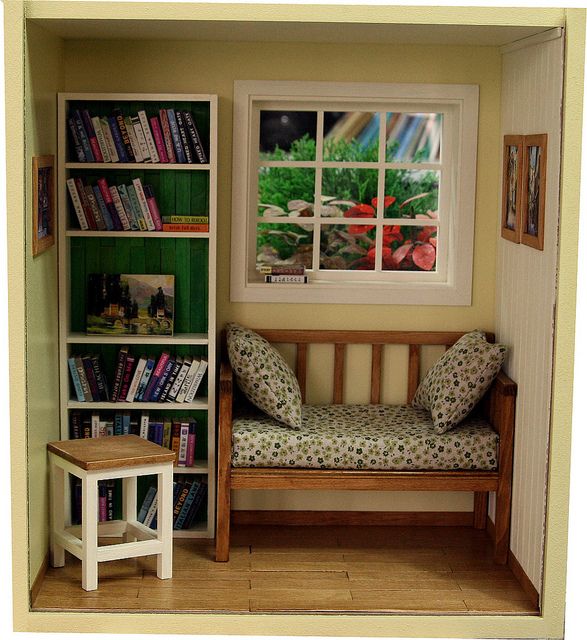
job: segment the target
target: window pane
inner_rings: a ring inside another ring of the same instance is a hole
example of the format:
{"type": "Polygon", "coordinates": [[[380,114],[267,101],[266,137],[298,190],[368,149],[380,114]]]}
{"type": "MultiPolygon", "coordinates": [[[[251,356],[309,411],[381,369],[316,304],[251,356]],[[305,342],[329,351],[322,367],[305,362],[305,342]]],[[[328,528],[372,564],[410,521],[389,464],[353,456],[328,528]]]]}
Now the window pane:
{"type": "Polygon", "coordinates": [[[309,269],[312,268],[313,225],[307,225],[271,223],[258,223],[257,228],[257,265],[285,265],[300,264],[309,269]]]}
{"type": "Polygon", "coordinates": [[[324,112],[324,143],[323,160],[330,161],[377,162],[378,158],[379,138],[379,114],[370,112],[324,112]]]}
{"type": "Polygon", "coordinates": [[[384,218],[438,218],[438,196],[440,172],[432,171],[392,169],[386,171],[385,180],[385,186],[386,206],[384,214],[384,218]]]}
{"type": "Polygon", "coordinates": [[[260,111],[260,133],[259,150],[262,160],[314,160],[316,152],[316,138],[317,116],[316,112],[306,111],[265,111],[260,111]]]}
{"type": "Polygon", "coordinates": [[[312,216],[314,208],[315,170],[306,168],[278,167],[260,167],[258,177],[258,214],[263,216],[280,216],[305,217],[312,216]]]}
{"type": "Polygon", "coordinates": [[[325,168],[322,173],[322,200],[321,215],[328,217],[344,216],[349,217],[374,217],[376,210],[376,203],[378,176],[377,170],[369,169],[355,169],[325,168]]]}
{"type": "Polygon", "coordinates": [[[375,238],[376,230],[373,225],[322,225],[320,239],[320,268],[327,270],[373,270],[375,266],[375,238]]]}
{"type": "Polygon", "coordinates": [[[442,129],[442,113],[400,113],[386,113],[386,160],[398,162],[440,162],[441,133],[442,129]]]}
{"type": "Polygon", "coordinates": [[[437,226],[429,226],[385,225],[383,229],[382,242],[382,270],[387,271],[395,270],[412,271],[436,271],[437,226]]]}

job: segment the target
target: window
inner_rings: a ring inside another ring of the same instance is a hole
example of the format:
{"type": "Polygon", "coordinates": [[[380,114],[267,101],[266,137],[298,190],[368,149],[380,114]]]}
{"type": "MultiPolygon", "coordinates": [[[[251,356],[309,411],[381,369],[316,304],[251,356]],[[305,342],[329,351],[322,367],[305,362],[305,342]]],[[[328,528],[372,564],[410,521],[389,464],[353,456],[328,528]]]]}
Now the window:
{"type": "Polygon", "coordinates": [[[476,85],[386,85],[248,81],[235,83],[231,300],[246,301],[469,305],[471,296],[478,92],[476,85]],[[308,278],[308,284],[266,284],[260,266],[304,264],[308,278]]]}

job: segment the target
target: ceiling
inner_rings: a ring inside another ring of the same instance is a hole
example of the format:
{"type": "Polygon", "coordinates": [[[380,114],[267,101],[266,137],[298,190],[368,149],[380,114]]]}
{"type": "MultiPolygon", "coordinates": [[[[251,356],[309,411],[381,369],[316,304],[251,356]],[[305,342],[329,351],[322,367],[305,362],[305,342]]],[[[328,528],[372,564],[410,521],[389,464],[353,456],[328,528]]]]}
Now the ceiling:
{"type": "Polygon", "coordinates": [[[33,19],[39,26],[65,39],[123,39],[178,40],[263,42],[291,42],[360,43],[501,46],[550,29],[543,26],[515,26],[392,24],[293,22],[154,20],[33,19]]]}

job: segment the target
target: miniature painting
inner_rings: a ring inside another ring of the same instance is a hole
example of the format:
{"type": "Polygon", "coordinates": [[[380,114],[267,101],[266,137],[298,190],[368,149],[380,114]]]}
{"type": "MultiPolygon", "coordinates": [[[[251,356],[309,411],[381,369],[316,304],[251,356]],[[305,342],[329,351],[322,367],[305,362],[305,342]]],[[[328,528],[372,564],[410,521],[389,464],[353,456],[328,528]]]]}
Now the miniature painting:
{"type": "Polygon", "coordinates": [[[503,173],[502,198],[502,213],[501,234],[503,238],[516,243],[520,243],[522,186],[523,154],[524,149],[523,136],[515,135],[504,136],[503,173]]]}
{"type": "Polygon", "coordinates": [[[55,214],[54,191],[54,155],[33,157],[33,209],[32,240],[33,256],[37,256],[55,244],[55,214]]]}
{"type": "Polygon", "coordinates": [[[87,334],[173,336],[174,303],[174,275],[102,274],[89,274],[88,286],[87,334]]]}
{"type": "Polygon", "coordinates": [[[524,205],[522,211],[522,227],[521,242],[526,245],[543,251],[544,237],[544,226],[546,183],[546,168],[547,134],[524,136],[525,155],[524,168],[524,186],[525,190],[524,205]]]}

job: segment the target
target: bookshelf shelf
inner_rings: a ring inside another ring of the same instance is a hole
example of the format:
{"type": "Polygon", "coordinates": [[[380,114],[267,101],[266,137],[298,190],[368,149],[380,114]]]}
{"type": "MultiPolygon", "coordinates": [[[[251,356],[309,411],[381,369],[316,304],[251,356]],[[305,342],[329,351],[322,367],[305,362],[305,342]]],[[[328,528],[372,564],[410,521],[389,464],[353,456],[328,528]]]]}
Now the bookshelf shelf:
{"type": "Polygon", "coordinates": [[[128,170],[179,170],[202,171],[209,171],[212,165],[208,164],[151,163],[104,163],[86,162],[82,163],[76,162],[66,162],[64,168],[70,170],[128,170]]]}
{"type": "MultiPolygon", "coordinates": [[[[207,500],[195,526],[173,532],[176,538],[213,538],[215,534],[216,411],[216,318],[217,120],[217,95],[203,94],[59,93],[58,108],[58,145],[59,315],[61,438],[68,439],[73,418],[104,421],[121,429],[118,415],[130,417],[130,431],[138,433],[137,421],[148,411],[150,424],[163,420],[182,421],[193,418],[196,423],[195,465],[173,468],[177,479],[187,478],[207,482],[207,500]],[[98,354],[107,378],[112,386],[118,350],[126,345],[137,359],[147,353],[157,358],[166,350],[172,358],[207,357],[208,365],[199,395],[190,403],[160,402],[80,402],[71,380],[67,358],[98,354]],[[183,143],[174,137],[175,144],[192,146],[195,163],[107,162],[79,162],[68,119],[88,110],[81,128],[87,128],[87,115],[95,119],[110,115],[115,109],[127,119],[144,109],[148,118],[161,117],[161,110],[173,110],[179,119],[181,114],[187,114],[185,124],[193,127],[187,142],[183,131],[183,143]],[[137,335],[89,335],[85,333],[88,280],[91,273],[175,275],[174,336],[137,335]],[[78,216],[67,185],[70,178],[89,188],[96,188],[101,177],[106,179],[108,188],[122,187],[136,178],[150,186],[161,215],[208,216],[209,232],[115,231],[76,228],[78,216]],[[199,131],[202,147],[209,163],[199,164],[194,140],[193,128],[199,131]]],[[[129,429],[126,420],[122,429],[129,429]]]]}
{"type": "Polygon", "coordinates": [[[207,333],[180,333],[173,336],[129,335],[89,335],[85,333],[77,332],[67,334],[66,341],[70,344],[126,344],[131,345],[135,344],[180,345],[207,345],[209,340],[207,333]]]}
{"type": "Polygon", "coordinates": [[[143,238],[199,238],[210,239],[210,232],[166,232],[150,231],[146,232],[138,231],[93,231],[71,230],[66,230],[66,237],[75,237],[132,238],[142,237],[143,238]]]}

